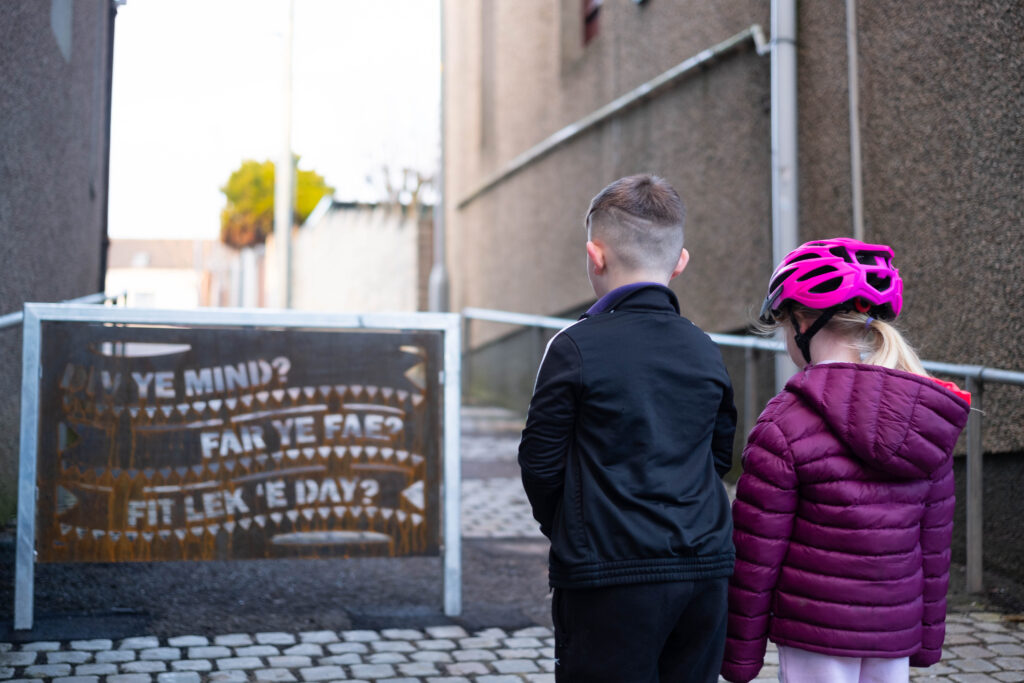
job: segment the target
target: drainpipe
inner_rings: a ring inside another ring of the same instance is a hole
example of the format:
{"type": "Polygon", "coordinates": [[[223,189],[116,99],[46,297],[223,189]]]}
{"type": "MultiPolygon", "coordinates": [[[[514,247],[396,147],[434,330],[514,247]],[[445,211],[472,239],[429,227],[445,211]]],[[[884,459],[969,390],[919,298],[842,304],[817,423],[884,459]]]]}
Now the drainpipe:
{"type": "Polygon", "coordinates": [[[856,0],[846,0],[848,71],[849,118],[850,132],[851,195],[852,203],[853,235],[855,239],[864,241],[862,182],[859,113],[859,92],[856,0]]]}
{"type": "Polygon", "coordinates": [[[439,0],[440,11],[440,95],[439,99],[440,107],[440,153],[436,187],[437,191],[433,215],[433,262],[428,284],[428,310],[435,312],[446,312],[449,307],[449,281],[446,267],[445,242],[445,93],[444,58],[445,33],[444,24],[444,0],[439,0]]]}
{"type": "MultiPolygon", "coordinates": [[[[773,266],[781,261],[784,256],[799,245],[799,212],[797,150],[797,64],[796,43],[797,21],[796,0],[773,0],[771,6],[771,109],[773,266]]],[[[779,391],[797,369],[785,354],[776,354],[776,387],[779,391]]]]}
{"type": "Polygon", "coordinates": [[[105,80],[104,147],[103,153],[102,190],[100,194],[101,208],[101,240],[99,270],[99,292],[104,292],[106,288],[106,278],[108,267],[108,254],[110,242],[108,229],[109,213],[110,153],[111,140],[113,63],[115,19],[117,15],[118,7],[123,4],[124,0],[114,0],[111,4],[107,13],[107,50],[104,79],[105,80]]]}

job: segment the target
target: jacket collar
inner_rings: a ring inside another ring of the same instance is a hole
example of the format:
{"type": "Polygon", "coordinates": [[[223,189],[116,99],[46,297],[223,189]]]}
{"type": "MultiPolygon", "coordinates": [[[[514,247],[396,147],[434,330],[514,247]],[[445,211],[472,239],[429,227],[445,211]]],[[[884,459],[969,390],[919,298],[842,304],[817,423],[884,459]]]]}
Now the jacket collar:
{"type": "Polygon", "coordinates": [[[620,309],[635,310],[674,310],[677,315],[680,311],[678,300],[674,292],[667,287],[658,283],[648,282],[626,284],[611,291],[598,300],[580,319],[620,309]]]}

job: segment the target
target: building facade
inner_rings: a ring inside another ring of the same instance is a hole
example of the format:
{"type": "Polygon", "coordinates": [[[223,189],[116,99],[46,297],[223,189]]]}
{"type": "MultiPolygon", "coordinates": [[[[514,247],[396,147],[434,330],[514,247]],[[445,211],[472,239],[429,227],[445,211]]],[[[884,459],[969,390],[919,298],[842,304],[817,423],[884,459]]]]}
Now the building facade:
{"type": "MultiPolygon", "coordinates": [[[[685,315],[708,331],[744,333],[760,306],[773,265],[772,56],[757,51],[757,26],[771,39],[772,0],[444,0],[444,137],[445,239],[452,310],[477,307],[572,318],[594,301],[584,270],[584,215],[591,198],[609,182],[626,175],[650,171],[669,179],[687,204],[686,245],[692,255],[688,269],[673,284],[685,315]],[[702,63],[666,86],[636,94],[689,59],[702,63]],[[625,108],[614,103],[631,93],[638,96],[625,108]]],[[[884,0],[858,3],[848,46],[847,2],[797,2],[796,6],[796,176],[797,241],[854,235],[855,177],[862,178],[863,240],[891,244],[906,287],[901,327],[926,360],[1024,371],[1024,192],[1024,40],[1024,6],[1016,0],[962,0],[924,4],[884,0]],[[851,124],[851,91],[860,101],[851,124]]],[[[1017,493],[1024,468],[1024,402],[1021,387],[988,383],[974,404],[983,408],[985,566],[1024,584],[1024,542],[1016,519],[1017,493]]],[[[525,411],[544,337],[475,322],[465,372],[468,396],[525,411]]],[[[753,378],[744,377],[741,351],[725,351],[745,426],[775,390],[769,363],[753,378]],[[747,379],[759,391],[746,412],[741,398],[747,379]]],[[[954,558],[964,559],[964,460],[958,457],[954,558]]]]}
{"type": "MultiPolygon", "coordinates": [[[[389,202],[372,204],[342,201],[327,195],[301,226],[291,232],[291,307],[300,310],[328,312],[412,312],[427,310],[428,282],[432,261],[432,207],[423,204],[407,205],[389,202]]],[[[279,272],[276,235],[267,238],[264,263],[267,291],[276,291],[281,280],[279,272]]]]}
{"type": "MultiPolygon", "coordinates": [[[[592,196],[615,178],[644,171],[663,175],[678,189],[688,207],[686,243],[692,258],[687,271],[674,282],[685,315],[710,332],[744,332],[760,304],[772,267],[771,56],[759,54],[752,36],[658,92],[532,158],[542,141],[578,126],[604,106],[687,60],[757,26],[769,34],[771,3],[751,0],[700,2],[677,0],[483,0],[471,3],[445,1],[445,219],[452,311],[471,306],[550,315],[574,315],[594,299],[584,272],[584,214],[592,196]]],[[[857,85],[865,241],[892,244],[906,284],[903,328],[926,359],[1024,370],[1024,306],[1019,305],[1024,289],[1021,181],[1024,175],[1020,105],[1024,96],[1023,6],[1014,0],[952,2],[923,6],[892,1],[857,4],[857,85]]],[[[798,241],[853,234],[850,108],[846,16],[844,3],[797,3],[798,241]]],[[[999,452],[1024,448],[1024,410],[1018,389],[988,386],[985,447],[999,452]]],[[[505,334],[501,328],[480,325],[471,343],[478,348],[505,334]]]]}
{"type": "MultiPolygon", "coordinates": [[[[20,311],[24,302],[56,302],[104,291],[113,30],[116,5],[109,0],[7,0],[0,4],[0,241],[4,274],[0,280],[0,313],[20,311]]],[[[0,330],[0,444],[0,521],[5,521],[14,513],[17,481],[21,374],[21,342],[20,325],[0,330]]]]}
{"type": "Polygon", "coordinates": [[[240,253],[217,240],[149,239],[113,239],[110,244],[106,277],[106,293],[113,297],[124,297],[125,306],[141,308],[183,308],[240,306],[240,253]]]}

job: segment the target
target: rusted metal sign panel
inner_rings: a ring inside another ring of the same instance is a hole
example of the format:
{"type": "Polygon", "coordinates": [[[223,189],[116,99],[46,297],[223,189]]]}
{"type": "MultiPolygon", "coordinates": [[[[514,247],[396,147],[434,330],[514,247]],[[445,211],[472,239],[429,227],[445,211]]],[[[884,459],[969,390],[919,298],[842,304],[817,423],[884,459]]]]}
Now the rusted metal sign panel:
{"type": "Polygon", "coordinates": [[[443,334],[435,330],[342,330],[118,324],[59,320],[42,322],[40,350],[36,548],[39,562],[193,560],[318,556],[438,555],[439,551],[443,334]]]}

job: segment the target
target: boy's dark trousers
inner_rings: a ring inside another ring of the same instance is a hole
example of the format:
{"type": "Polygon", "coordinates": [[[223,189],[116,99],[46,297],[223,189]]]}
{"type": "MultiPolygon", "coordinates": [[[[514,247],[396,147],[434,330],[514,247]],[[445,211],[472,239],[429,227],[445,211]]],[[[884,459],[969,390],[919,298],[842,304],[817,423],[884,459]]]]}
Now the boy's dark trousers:
{"type": "Polygon", "coordinates": [[[707,580],[635,584],[588,589],[554,589],[552,612],[555,634],[555,675],[557,683],[712,683],[717,681],[723,657],[727,623],[727,577],[707,580]]]}

